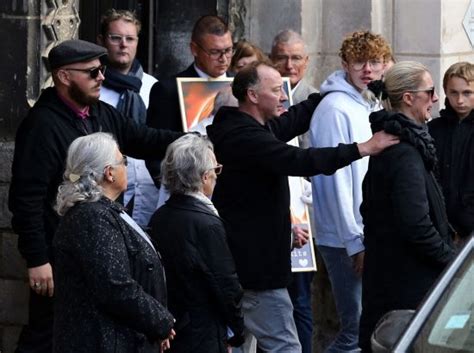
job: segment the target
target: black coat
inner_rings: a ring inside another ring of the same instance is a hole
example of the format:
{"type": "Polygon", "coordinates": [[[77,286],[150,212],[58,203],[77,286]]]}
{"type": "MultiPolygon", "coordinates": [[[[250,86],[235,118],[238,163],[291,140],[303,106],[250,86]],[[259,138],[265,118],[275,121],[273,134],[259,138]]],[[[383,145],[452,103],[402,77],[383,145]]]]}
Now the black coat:
{"type": "Polygon", "coordinates": [[[240,111],[236,108],[224,107],[219,110],[212,125],[207,127],[208,136],[214,144],[217,161],[225,166],[217,181],[213,196],[213,201],[226,223],[226,229],[229,239],[229,245],[235,260],[238,274],[242,285],[245,289],[265,290],[287,287],[291,279],[290,242],[290,234],[291,230],[288,176],[310,176],[321,173],[330,174],[356,160],[361,158],[356,145],[340,145],[336,148],[302,149],[287,144],[286,142],[308,130],[313,111],[321,99],[318,94],[314,94],[306,101],[291,107],[287,113],[262,125],[251,116],[240,111]]]}
{"type": "MultiPolygon", "coordinates": [[[[58,96],[54,88],[48,88],[41,95],[39,99],[22,122],[17,132],[9,197],[9,208],[13,214],[12,223],[13,229],[19,236],[18,248],[25,259],[28,267],[35,267],[51,262],[50,247],[59,219],[53,208],[58,187],[62,181],[68,147],[73,140],[88,133],[78,117],[58,96]]],[[[93,132],[109,132],[114,135],[123,153],[139,159],[155,157],[162,158],[169,143],[182,134],[176,132],[150,129],[143,125],[139,125],[132,120],[125,117],[111,106],[100,101],[90,107],[90,121],[93,132]]]]}
{"type": "Polygon", "coordinates": [[[360,324],[360,340],[361,348],[366,348],[370,343],[370,337],[377,321],[388,311],[398,309],[415,309],[448,262],[452,259],[454,254],[451,244],[451,234],[446,214],[441,190],[436,181],[432,171],[435,165],[435,154],[431,139],[425,127],[418,125],[403,115],[380,111],[370,115],[373,131],[385,130],[401,137],[400,143],[387,149],[377,156],[370,157],[368,171],[363,182],[363,201],[360,209],[364,225],[364,235],[365,257],[363,277],[362,312],[360,324]]]}
{"type": "Polygon", "coordinates": [[[158,255],[153,248],[120,217],[122,206],[105,198],[95,202],[79,203],[68,211],[58,227],[53,246],[56,263],[55,272],[55,313],[53,346],[55,352],[78,352],[91,353],[122,352],[126,353],[137,352],[156,353],[153,344],[166,337],[173,326],[173,317],[166,308],[166,285],[164,279],[164,272],[158,255]]]}
{"type": "Polygon", "coordinates": [[[172,341],[170,353],[200,353],[226,353],[227,326],[231,328],[237,339],[243,336],[243,319],[240,308],[240,302],[243,292],[238,280],[233,259],[228,248],[224,226],[221,219],[210,210],[204,203],[192,196],[182,195],[172,195],[165,205],[158,210],[151,219],[152,235],[162,256],[167,273],[169,308],[176,318],[176,338],[172,341]]]}
{"type": "Polygon", "coordinates": [[[460,122],[456,113],[449,104],[449,100],[446,100],[446,109],[441,111],[441,117],[433,120],[428,124],[429,130],[434,139],[439,163],[439,179],[444,194],[449,221],[461,237],[467,237],[474,229],[474,110],[465,118],[460,122]]]}

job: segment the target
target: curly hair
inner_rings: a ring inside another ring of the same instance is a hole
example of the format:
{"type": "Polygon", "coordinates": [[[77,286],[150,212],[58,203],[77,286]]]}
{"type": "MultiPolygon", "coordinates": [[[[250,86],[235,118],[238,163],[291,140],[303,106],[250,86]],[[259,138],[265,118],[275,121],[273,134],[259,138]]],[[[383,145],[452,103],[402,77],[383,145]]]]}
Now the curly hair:
{"type": "Polygon", "coordinates": [[[369,31],[355,31],[347,36],[344,40],[340,49],[339,54],[343,61],[347,62],[352,61],[364,61],[376,58],[383,57],[384,62],[388,62],[392,56],[392,52],[389,44],[381,35],[373,33],[369,31]]]}

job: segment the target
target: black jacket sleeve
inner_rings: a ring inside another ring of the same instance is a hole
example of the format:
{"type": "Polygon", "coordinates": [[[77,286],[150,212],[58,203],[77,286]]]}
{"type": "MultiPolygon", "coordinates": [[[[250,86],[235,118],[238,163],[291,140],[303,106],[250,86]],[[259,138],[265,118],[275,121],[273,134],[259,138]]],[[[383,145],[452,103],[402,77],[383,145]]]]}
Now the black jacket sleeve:
{"type": "Polygon", "coordinates": [[[49,251],[49,247],[58,218],[54,211],[52,202],[57,192],[57,186],[61,179],[64,166],[58,162],[64,160],[65,150],[62,155],[60,150],[51,143],[56,139],[47,126],[39,124],[30,127],[31,118],[23,123],[18,132],[16,138],[11,181],[9,193],[9,208],[13,215],[12,220],[12,229],[19,235],[18,244],[19,251],[26,261],[29,268],[43,265],[51,261],[49,251]]]}
{"type": "Polygon", "coordinates": [[[287,142],[295,137],[303,134],[308,131],[313,113],[316,108],[322,99],[321,95],[318,93],[314,93],[309,95],[307,100],[305,100],[298,104],[291,106],[288,111],[281,115],[280,117],[272,119],[268,122],[270,129],[279,140],[287,142]]]}

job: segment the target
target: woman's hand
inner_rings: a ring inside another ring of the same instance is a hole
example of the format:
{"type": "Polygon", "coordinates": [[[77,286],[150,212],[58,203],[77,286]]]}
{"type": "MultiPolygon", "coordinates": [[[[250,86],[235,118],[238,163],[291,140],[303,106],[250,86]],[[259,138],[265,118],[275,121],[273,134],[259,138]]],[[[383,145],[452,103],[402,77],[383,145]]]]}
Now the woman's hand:
{"type": "Polygon", "coordinates": [[[171,342],[169,341],[173,340],[176,335],[176,331],[175,333],[174,329],[171,329],[167,339],[163,340],[160,345],[160,353],[163,353],[164,351],[169,349],[171,345],[171,342]]]}

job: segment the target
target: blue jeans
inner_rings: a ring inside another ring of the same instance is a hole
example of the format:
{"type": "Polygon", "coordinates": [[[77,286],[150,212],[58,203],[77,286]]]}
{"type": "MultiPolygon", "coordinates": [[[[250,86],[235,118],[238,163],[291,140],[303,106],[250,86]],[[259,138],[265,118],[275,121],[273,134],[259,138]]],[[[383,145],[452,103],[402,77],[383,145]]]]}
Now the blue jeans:
{"type": "Polygon", "coordinates": [[[293,315],[297,329],[298,337],[302,347],[302,353],[312,353],[313,316],[311,302],[312,299],[311,294],[311,283],[313,278],[314,272],[295,272],[292,277],[292,281],[288,289],[289,294],[294,308],[293,315]]]}
{"type": "Polygon", "coordinates": [[[253,335],[257,340],[258,345],[265,353],[301,353],[301,346],[299,342],[292,313],[293,309],[286,287],[280,289],[264,290],[260,291],[244,290],[244,295],[242,301],[242,309],[246,331],[251,334],[246,336],[246,343],[243,347],[233,348],[233,353],[249,353],[247,341],[251,340],[253,335]]]}
{"type": "Polygon", "coordinates": [[[347,254],[345,248],[336,248],[324,246],[318,246],[318,250],[322,257],[326,266],[331,284],[341,328],[334,340],[325,350],[326,353],[359,352],[358,343],[359,324],[361,312],[361,294],[362,282],[360,277],[356,275],[352,267],[352,260],[347,254]]]}

